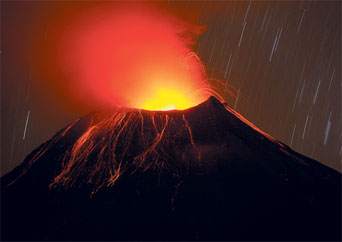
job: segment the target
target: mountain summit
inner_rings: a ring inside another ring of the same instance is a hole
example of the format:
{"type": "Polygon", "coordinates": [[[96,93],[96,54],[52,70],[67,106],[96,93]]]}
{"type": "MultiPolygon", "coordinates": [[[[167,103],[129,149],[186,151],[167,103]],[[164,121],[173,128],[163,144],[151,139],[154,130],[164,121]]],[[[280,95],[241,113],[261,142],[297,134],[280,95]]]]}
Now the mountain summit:
{"type": "Polygon", "coordinates": [[[224,103],[211,96],[206,102],[186,110],[152,111],[129,109],[120,109],[109,112],[94,112],[73,122],[35,150],[15,169],[1,178],[1,195],[2,207],[1,240],[341,240],[341,174],[311,159],[301,155],[257,128],[224,103]]]}

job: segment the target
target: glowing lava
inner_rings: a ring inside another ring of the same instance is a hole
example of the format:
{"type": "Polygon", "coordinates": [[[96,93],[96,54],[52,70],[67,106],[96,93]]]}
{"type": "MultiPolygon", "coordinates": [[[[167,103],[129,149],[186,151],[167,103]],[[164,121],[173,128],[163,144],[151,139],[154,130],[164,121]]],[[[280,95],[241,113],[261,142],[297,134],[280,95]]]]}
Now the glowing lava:
{"type": "Polygon", "coordinates": [[[63,98],[72,100],[92,108],[103,107],[124,107],[151,110],[166,110],[177,109],[182,110],[196,105],[207,99],[210,95],[204,91],[210,89],[202,63],[192,50],[194,43],[194,38],[200,34],[203,28],[193,26],[163,11],[148,7],[134,7],[128,6],[117,8],[97,8],[74,16],[65,26],[60,27],[61,31],[57,33],[57,37],[49,51],[51,60],[51,51],[55,51],[57,63],[54,71],[59,73],[58,77],[50,72],[50,76],[56,76],[52,89],[63,91],[63,98]]]}
{"type": "Polygon", "coordinates": [[[180,90],[176,90],[164,88],[160,88],[153,93],[154,94],[140,106],[140,109],[151,110],[160,110],[164,111],[176,109],[179,110],[183,110],[193,106],[197,104],[198,103],[194,100],[188,95],[188,96],[180,90]]]}

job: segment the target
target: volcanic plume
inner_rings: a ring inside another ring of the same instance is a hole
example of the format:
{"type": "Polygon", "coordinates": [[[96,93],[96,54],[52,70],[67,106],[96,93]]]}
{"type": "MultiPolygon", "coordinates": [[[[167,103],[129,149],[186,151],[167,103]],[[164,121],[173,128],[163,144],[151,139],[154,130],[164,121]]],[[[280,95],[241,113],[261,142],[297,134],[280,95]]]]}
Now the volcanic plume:
{"type": "Polygon", "coordinates": [[[122,108],[106,112],[94,112],[73,122],[31,153],[20,166],[1,178],[2,190],[2,210],[1,237],[5,240],[269,240],[341,240],[341,174],[313,160],[298,154],[285,145],[259,130],[226,104],[211,96],[207,101],[187,110],[155,111],[122,108]]]}
{"type": "Polygon", "coordinates": [[[133,5],[129,4],[118,7],[97,7],[90,10],[75,14],[63,24],[59,24],[44,42],[36,51],[41,53],[38,73],[44,74],[40,79],[49,81],[44,83],[53,91],[62,92],[62,100],[71,105],[90,107],[92,109],[122,107],[156,110],[185,109],[197,105],[209,97],[211,92],[207,80],[203,65],[193,50],[195,43],[194,39],[198,37],[204,30],[203,26],[194,25],[174,16],[167,12],[150,6],[133,5]]]}

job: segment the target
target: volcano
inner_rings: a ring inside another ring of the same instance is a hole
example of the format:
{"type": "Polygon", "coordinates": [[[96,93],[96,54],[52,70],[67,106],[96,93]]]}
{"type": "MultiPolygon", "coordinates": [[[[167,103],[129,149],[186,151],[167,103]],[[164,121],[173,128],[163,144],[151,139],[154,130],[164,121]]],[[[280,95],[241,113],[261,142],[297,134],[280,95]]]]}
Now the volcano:
{"type": "Polygon", "coordinates": [[[15,169],[1,178],[1,236],[2,240],[326,240],[341,240],[341,174],[311,159],[299,154],[260,130],[228,106],[211,96],[207,101],[187,110],[156,111],[121,109],[109,112],[94,112],[77,120],[60,131],[51,139],[36,149],[15,169]]]}

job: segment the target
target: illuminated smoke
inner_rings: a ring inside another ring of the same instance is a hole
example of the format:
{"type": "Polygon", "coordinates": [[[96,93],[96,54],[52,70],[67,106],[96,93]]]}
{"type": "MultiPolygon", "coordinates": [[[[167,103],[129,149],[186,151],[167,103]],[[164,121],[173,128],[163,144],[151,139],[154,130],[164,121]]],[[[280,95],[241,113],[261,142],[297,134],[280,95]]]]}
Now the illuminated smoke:
{"type": "Polygon", "coordinates": [[[66,85],[60,89],[69,90],[72,95],[82,102],[89,106],[121,107],[138,108],[152,110],[186,109],[198,104],[209,97],[206,75],[200,60],[192,50],[194,43],[193,38],[201,33],[202,28],[193,26],[162,11],[146,7],[126,7],[116,8],[99,8],[79,15],[60,32],[57,41],[57,50],[58,70],[62,75],[61,85],[66,85]]]}

